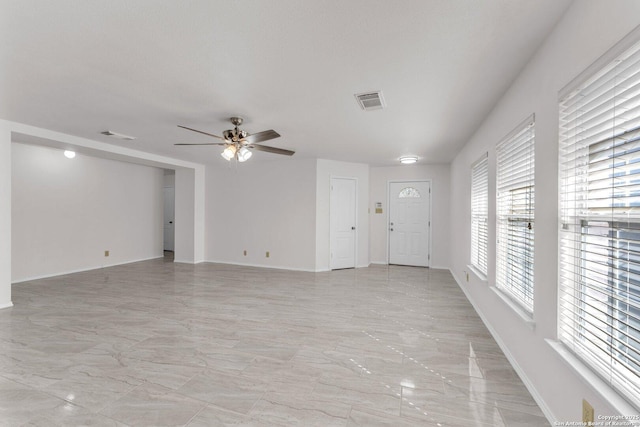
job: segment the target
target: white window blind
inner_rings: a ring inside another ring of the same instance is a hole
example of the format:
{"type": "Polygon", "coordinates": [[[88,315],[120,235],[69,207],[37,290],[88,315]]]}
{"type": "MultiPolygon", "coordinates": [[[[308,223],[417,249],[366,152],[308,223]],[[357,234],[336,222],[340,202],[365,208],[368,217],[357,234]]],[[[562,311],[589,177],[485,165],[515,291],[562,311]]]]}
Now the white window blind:
{"type": "Polygon", "coordinates": [[[488,159],[486,154],[472,165],[471,192],[471,265],[486,276],[487,270],[488,214],[488,159]]]}
{"type": "Polygon", "coordinates": [[[529,313],[533,313],[534,265],[534,238],[535,162],[534,143],[535,139],[534,116],[531,116],[513,131],[497,145],[497,166],[496,199],[497,203],[496,220],[497,245],[496,250],[496,286],[505,292],[529,313]]]}
{"type": "Polygon", "coordinates": [[[560,171],[559,302],[559,339],[632,403],[640,408],[640,98],[640,44],[636,44],[560,100],[560,141],[559,164],[560,171]]]}

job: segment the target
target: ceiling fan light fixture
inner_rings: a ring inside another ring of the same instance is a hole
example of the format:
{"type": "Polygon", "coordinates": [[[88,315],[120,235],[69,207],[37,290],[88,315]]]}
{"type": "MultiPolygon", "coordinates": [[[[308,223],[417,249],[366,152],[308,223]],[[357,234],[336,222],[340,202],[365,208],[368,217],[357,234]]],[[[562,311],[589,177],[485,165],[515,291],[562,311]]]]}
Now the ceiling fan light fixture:
{"type": "Polygon", "coordinates": [[[221,155],[225,160],[229,161],[235,157],[236,151],[236,147],[232,145],[228,145],[223,151],[221,155]]]}
{"type": "Polygon", "coordinates": [[[252,152],[247,148],[246,147],[242,147],[237,153],[237,158],[239,162],[243,162],[247,160],[252,156],[252,152]]]}
{"type": "Polygon", "coordinates": [[[416,156],[401,156],[399,159],[399,161],[403,164],[413,164],[417,162],[418,161],[418,157],[416,156]]]}

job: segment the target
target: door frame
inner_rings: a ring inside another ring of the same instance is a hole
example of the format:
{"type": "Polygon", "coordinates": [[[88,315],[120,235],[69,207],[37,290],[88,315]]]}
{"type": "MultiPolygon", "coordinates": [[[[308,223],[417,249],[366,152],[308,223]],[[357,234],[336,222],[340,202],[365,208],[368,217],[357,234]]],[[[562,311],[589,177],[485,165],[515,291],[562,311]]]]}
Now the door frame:
{"type": "Polygon", "coordinates": [[[348,179],[355,182],[355,201],[354,199],[355,208],[354,212],[355,218],[355,222],[354,251],[354,268],[357,268],[358,264],[358,238],[359,234],[358,211],[359,184],[358,177],[337,175],[330,175],[329,180],[329,242],[328,249],[329,271],[333,271],[332,258],[331,256],[332,252],[332,208],[331,204],[332,198],[331,188],[333,179],[348,179]]]}
{"type": "Polygon", "coordinates": [[[428,243],[428,253],[427,268],[431,268],[431,261],[430,256],[432,253],[432,228],[431,224],[432,220],[432,198],[431,191],[433,186],[432,179],[400,179],[396,180],[387,180],[387,201],[386,226],[386,262],[389,266],[390,256],[390,225],[391,195],[390,188],[392,183],[410,183],[417,182],[429,184],[429,222],[428,229],[429,227],[428,243]]]}

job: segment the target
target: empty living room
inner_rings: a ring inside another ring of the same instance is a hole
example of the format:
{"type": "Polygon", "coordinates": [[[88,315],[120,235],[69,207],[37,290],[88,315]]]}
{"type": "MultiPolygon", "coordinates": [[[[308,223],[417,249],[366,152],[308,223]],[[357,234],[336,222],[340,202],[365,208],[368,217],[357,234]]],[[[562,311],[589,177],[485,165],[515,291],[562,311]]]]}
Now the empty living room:
{"type": "Polygon", "coordinates": [[[640,3],[636,0],[277,0],[108,0],[0,0],[0,426],[639,426],[640,417],[640,3]]]}

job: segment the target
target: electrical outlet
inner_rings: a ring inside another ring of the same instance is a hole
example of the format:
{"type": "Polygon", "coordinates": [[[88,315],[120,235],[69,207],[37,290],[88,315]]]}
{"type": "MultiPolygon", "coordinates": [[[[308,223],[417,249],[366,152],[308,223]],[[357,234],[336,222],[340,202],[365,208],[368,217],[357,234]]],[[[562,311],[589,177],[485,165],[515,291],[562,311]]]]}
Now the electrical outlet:
{"type": "Polygon", "coordinates": [[[109,257],[110,253],[110,252],[109,250],[105,250],[104,252],[104,256],[107,257],[109,257]]]}
{"type": "Polygon", "coordinates": [[[268,251],[266,251],[266,258],[269,258],[270,256],[270,252],[268,251]]]}
{"type": "Polygon", "coordinates": [[[244,256],[247,256],[247,250],[244,250],[244,256]]]}
{"type": "Polygon", "coordinates": [[[587,423],[588,425],[593,425],[588,423],[593,423],[594,421],[594,409],[584,398],[582,401],[582,419],[583,423],[587,423]]]}

